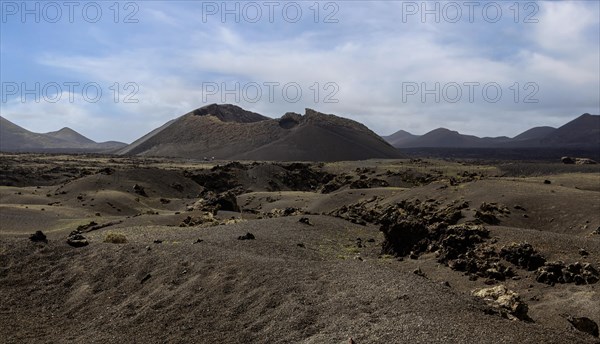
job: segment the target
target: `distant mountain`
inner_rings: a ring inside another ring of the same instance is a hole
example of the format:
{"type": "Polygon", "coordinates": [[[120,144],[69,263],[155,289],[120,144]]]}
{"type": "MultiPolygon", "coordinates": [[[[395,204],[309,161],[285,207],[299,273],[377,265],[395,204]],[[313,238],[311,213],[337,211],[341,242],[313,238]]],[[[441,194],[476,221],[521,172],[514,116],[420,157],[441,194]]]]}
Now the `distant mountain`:
{"type": "Polygon", "coordinates": [[[278,119],[273,119],[243,109],[233,105],[222,105],[212,104],[193,111],[167,123],[121,150],[117,153],[132,155],[180,157],[201,159],[205,157],[214,157],[218,159],[274,160],[295,161],[316,161],[359,160],[373,158],[400,158],[400,153],[384,140],[366,127],[358,122],[332,115],[327,115],[307,108],[304,116],[294,113],[288,113],[278,119]]]}
{"type": "Polygon", "coordinates": [[[461,134],[455,131],[443,128],[439,128],[420,136],[401,131],[384,138],[391,144],[398,148],[534,148],[538,147],[593,148],[600,149],[600,115],[585,114],[557,129],[552,127],[545,126],[532,128],[512,138],[505,137],[481,138],[474,136],[461,134]]]}
{"type": "Polygon", "coordinates": [[[535,127],[528,130],[516,136],[511,140],[515,141],[519,141],[532,140],[540,139],[550,134],[555,131],[556,131],[556,128],[547,126],[543,126],[539,127],[535,127]]]}
{"type": "Polygon", "coordinates": [[[180,157],[200,159],[213,157],[220,159],[323,161],[358,160],[374,158],[397,158],[402,154],[394,148],[535,148],[600,150],[600,115],[584,114],[558,128],[544,126],[532,128],[512,138],[504,137],[480,137],[464,134],[444,128],[439,128],[422,135],[415,135],[403,130],[382,138],[363,125],[352,120],[307,109],[304,115],[289,112],[277,120],[228,104],[212,104],[192,111],[163,125],[145,135],[129,145],[113,141],[97,143],[69,128],[47,133],[35,133],[21,127],[0,116],[0,151],[25,152],[96,152],[129,155],[180,157]]]}
{"type": "Polygon", "coordinates": [[[400,130],[389,136],[382,136],[383,140],[384,139],[392,145],[396,147],[398,147],[402,146],[408,142],[418,137],[418,135],[415,135],[403,130],[400,130]]]}
{"type": "Polygon", "coordinates": [[[480,138],[475,136],[460,134],[459,132],[450,130],[445,128],[438,128],[427,133],[421,136],[414,135],[410,138],[405,139],[394,146],[402,148],[427,148],[440,147],[457,148],[488,147],[500,144],[510,139],[506,137],[488,138],[490,137],[480,138]]]}
{"type": "Polygon", "coordinates": [[[81,144],[85,145],[90,144],[94,144],[94,141],[86,137],[67,127],[65,127],[57,131],[53,132],[49,132],[44,135],[52,137],[62,140],[70,142],[77,144],[81,144]]]}
{"type": "Polygon", "coordinates": [[[69,128],[64,128],[58,131],[46,133],[35,133],[23,128],[0,116],[0,151],[11,152],[54,152],[58,153],[63,152],[111,152],[127,145],[124,143],[112,141],[100,143],[97,143],[69,128]]]}
{"type": "Polygon", "coordinates": [[[479,146],[478,142],[480,139],[474,136],[464,135],[461,134],[456,131],[452,131],[445,128],[439,128],[429,132],[410,141],[405,144],[406,147],[438,147],[442,146],[447,147],[468,147],[479,146]]]}

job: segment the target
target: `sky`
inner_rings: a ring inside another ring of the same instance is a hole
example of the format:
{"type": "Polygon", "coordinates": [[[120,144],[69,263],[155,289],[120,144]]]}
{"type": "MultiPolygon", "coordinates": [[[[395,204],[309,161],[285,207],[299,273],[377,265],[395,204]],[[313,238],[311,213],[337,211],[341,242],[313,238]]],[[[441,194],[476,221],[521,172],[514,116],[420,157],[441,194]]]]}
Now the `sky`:
{"type": "Polygon", "coordinates": [[[273,118],[308,108],[357,120],[382,136],[402,129],[419,135],[442,126],[470,135],[512,137],[529,128],[542,125],[559,126],[584,113],[600,114],[600,1],[226,1],[0,1],[0,40],[1,116],[33,132],[51,132],[67,126],[96,141],[116,140],[129,143],[168,121],[210,103],[230,103],[273,118]]]}

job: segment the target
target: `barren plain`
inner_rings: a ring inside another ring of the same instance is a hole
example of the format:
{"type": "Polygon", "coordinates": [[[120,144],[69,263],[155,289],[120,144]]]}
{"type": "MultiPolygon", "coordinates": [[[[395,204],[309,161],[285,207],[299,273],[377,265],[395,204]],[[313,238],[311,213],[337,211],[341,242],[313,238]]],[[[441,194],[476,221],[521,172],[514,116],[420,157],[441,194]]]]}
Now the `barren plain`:
{"type": "Polygon", "coordinates": [[[600,318],[600,175],[597,165],[580,166],[545,163],[405,159],[318,163],[209,161],[81,155],[2,154],[0,162],[0,343],[327,343],[597,343],[600,318]]]}

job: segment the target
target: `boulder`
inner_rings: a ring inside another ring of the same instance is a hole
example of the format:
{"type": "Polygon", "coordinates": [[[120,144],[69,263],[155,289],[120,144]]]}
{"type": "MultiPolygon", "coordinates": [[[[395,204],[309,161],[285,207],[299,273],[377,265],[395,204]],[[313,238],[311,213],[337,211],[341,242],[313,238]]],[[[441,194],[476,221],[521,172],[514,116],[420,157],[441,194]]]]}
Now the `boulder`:
{"type": "Polygon", "coordinates": [[[503,285],[499,285],[494,287],[477,290],[472,293],[475,297],[481,298],[486,302],[503,317],[513,320],[530,320],[527,314],[528,312],[528,305],[522,301],[518,293],[508,289],[503,285]]]}
{"type": "Polygon", "coordinates": [[[575,163],[575,164],[580,165],[584,165],[597,164],[597,162],[591,159],[587,158],[576,158],[575,163]]]}
{"type": "Polygon", "coordinates": [[[241,211],[240,210],[235,193],[231,191],[227,191],[222,193],[217,194],[211,191],[207,191],[203,198],[194,203],[193,209],[198,210],[208,211],[216,214],[218,210],[237,212],[241,211]]]}
{"type": "Polygon", "coordinates": [[[589,158],[577,158],[565,156],[561,158],[562,163],[565,164],[588,165],[591,164],[597,164],[597,162],[596,161],[589,158]]]}
{"type": "Polygon", "coordinates": [[[562,158],[561,156],[561,162],[564,164],[575,164],[575,158],[572,158],[567,156],[563,156],[562,158]]]}

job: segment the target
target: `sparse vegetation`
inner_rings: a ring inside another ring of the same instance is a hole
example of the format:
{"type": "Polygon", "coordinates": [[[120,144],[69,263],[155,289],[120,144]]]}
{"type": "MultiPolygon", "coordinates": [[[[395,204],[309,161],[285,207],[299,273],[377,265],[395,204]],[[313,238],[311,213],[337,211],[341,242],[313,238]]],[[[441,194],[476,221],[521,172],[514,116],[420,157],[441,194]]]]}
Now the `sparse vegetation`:
{"type": "Polygon", "coordinates": [[[127,237],[122,233],[110,231],[106,234],[104,241],[104,242],[108,243],[119,244],[124,244],[128,242],[127,237]]]}

